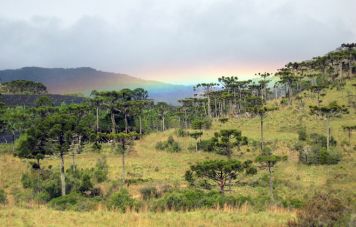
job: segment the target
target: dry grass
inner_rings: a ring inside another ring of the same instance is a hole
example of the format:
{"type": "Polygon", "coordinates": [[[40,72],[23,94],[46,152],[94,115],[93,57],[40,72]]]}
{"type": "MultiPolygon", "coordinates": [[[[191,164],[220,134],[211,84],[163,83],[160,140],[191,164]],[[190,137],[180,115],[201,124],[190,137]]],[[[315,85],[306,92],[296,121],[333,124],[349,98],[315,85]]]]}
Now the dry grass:
{"type": "Polygon", "coordinates": [[[0,219],[5,226],[95,226],[183,226],[271,226],[283,226],[290,219],[295,217],[295,213],[290,211],[279,208],[272,208],[267,211],[262,212],[258,212],[251,211],[246,208],[238,209],[224,208],[213,210],[202,210],[187,212],[172,212],[156,213],[146,212],[142,213],[130,212],[123,214],[115,212],[106,211],[84,212],[75,212],[69,211],[63,212],[51,210],[41,206],[41,208],[31,209],[14,208],[0,209],[0,219]]]}

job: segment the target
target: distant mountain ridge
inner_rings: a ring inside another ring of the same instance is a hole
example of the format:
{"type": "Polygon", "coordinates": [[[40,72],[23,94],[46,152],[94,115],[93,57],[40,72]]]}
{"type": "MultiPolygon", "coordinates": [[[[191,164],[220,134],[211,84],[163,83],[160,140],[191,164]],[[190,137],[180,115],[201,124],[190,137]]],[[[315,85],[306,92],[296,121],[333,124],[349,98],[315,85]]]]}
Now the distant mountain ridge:
{"type": "Polygon", "coordinates": [[[0,82],[6,82],[14,80],[29,80],[43,83],[47,86],[49,93],[56,94],[64,94],[83,93],[87,95],[93,90],[116,90],[124,88],[134,88],[141,87],[149,91],[150,97],[160,101],[165,101],[176,105],[178,99],[191,96],[194,94],[191,86],[177,85],[155,81],[141,79],[125,74],[105,72],[88,67],[70,68],[53,68],[31,67],[23,67],[25,68],[16,69],[0,70],[0,82]]]}

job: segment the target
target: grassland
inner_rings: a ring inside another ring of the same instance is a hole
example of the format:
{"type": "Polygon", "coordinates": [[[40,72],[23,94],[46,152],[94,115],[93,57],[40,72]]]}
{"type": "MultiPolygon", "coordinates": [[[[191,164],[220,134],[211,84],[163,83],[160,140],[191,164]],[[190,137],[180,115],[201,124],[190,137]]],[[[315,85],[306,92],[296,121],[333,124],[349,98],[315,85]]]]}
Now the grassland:
{"type": "MultiPolygon", "coordinates": [[[[7,226],[177,226],[282,226],[290,219],[295,217],[296,210],[268,206],[263,211],[247,204],[239,209],[224,208],[212,210],[205,209],[188,212],[174,212],[154,213],[147,211],[122,213],[105,210],[102,206],[98,206],[97,211],[87,212],[74,212],[70,211],[62,212],[52,210],[43,205],[38,205],[30,202],[25,204],[16,203],[16,193],[23,190],[20,181],[22,173],[27,170],[27,161],[21,160],[3,152],[0,156],[0,188],[4,188],[8,194],[9,203],[4,207],[0,207],[0,224],[7,226]]],[[[353,135],[350,147],[343,142],[348,140],[346,132],[342,130],[343,125],[356,124],[356,116],[354,109],[350,108],[350,114],[331,120],[332,134],[338,142],[337,148],[344,155],[340,164],[329,166],[307,166],[298,162],[298,154],[291,148],[298,138],[297,129],[304,126],[308,133],[316,132],[324,134],[326,130],[324,121],[308,114],[308,105],[315,105],[316,99],[312,93],[304,93],[303,104],[295,99],[292,106],[279,106],[279,109],[268,114],[265,124],[265,135],[266,143],[272,147],[275,153],[289,156],[288,160],[280,163],[275,167],[274,177],[276,188],[275,192],[280,201],[305,200],[318,191],[331,191],[347,199],[356,211],[356,196],[356,152],[352,149],[356,144],[356,135],[353,135]]],[[[127,157],[127,169],[129,178],[139,178],[144,179],[143,183],[129,185],[129,191],[135,198],[140,199],[139,189],[146,186],[158,186],[169,185],[182,188],[187,186],[183,176],[191,164],[199,161],[211,159],[222,159],[226,157],[211,153],[189,151],[187,147],[194,146],[195,141],[188,137],[177,137],[175,130],[171,129],[165,132],[151,134],[136,142],[127,157]],[[175,139],[182,147],[182,151],[178,153],[171,153],[155,150],[156,141],[166,140],[169,135],[173,135],[175,139]]],[[[109,182],[99,185],[105,194],[110,189],[111,183],[120,178],[121,170],[121,158],[119,154],[112,153],[108,145],[100,153],[94,152],[89,149],[77,156],[77,163],[80,168],[92,168],[99,157],[106,156],[109,167],[109,182]]],[[[203,139],[211,137],[217,130],[225,128],[237,128],[247,137],[254,140],[259,140],[259,119],[242,117],[231,120],[225,124],[214,122],[212,128],[204,132],[203,139]]],[[[350,101],[356,94],[355,89],[352,85],[356,80],[349,82],[343,90],[330,89],[323,99],[325,104],[334,100],[341,104],[349,105],[350,101]]],[[[255,198],[268,195],[268,187],[260,186],[253,187],[242,184],[232,188],[231,194],[248,196],[255,198]]],[[[251,147],[243,147],[241,151],[235,151],[233,156],[239,160],[252,159],[259,153],[251,147]]],[[[52,166],[57,169],[60,161],[56,158],[48,158],[41,162],[43,166],[52,166]]],[[[258,174],[250,178],[242,178],[241,181],[260,181],[267,172],[260,170],[258,174]]],[[[68,167],[71,162],[71,157],[67,156],[65,162],[68,167]]]]}

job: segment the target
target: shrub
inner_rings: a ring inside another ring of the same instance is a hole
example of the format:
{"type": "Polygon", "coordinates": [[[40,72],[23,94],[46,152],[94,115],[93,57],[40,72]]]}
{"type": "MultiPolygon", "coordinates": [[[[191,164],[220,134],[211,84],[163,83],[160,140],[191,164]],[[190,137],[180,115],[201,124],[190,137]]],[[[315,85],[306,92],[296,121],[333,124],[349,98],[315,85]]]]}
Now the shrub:
{"type": "MultiPolygon", "coordinates": [[[[314,145],[318,145],[322,147],[327,147],[327,138],[326,136],[315,133],[311,133],[309,137],[310,137],[309,142],[310,144],[314,145]]],[[[331,136],[330,141],[330,146],[336,146],[337,143],[335,139],[331,136]]]]}
{"type": "Polygon", "coordinates": [[[162,150],[172,152],[177,152],[181,151],[181,149],[178,143],[174,140],[172,136],[169,136],[167,140],[168,141],[161,142],[161,141],[157,143],[156,144],[155,148],[158,150],[162,150]]]}
{"type": "Polygon", "coordinates": [[[179,128],[176,132],[177,136],[180,137],[184,137],[189,136],[189,132],[188,132],[181,128],[179,128]]]}
{"type": "Polygon", "coordinates": [[[224,196],[220,193],[215,191],[207,192],[207,193],[203,191],[199,190],[184,189],[186,190],[173,191],[165,195],[160,199],[156,200],[152,208],[155,210],[160,210],[162,211],[166,209],[173,210],[191,210],[201,208],[213,208],[218,206],[223,207],[225,204],[234,207],[238,207],[247,202],[251,200],[247,197],[242,197],[224,196]]]}
{"type": "Polygon", "coordinates": [[[198,149],[201,150],[209,152],[211,152],[215,151],[215,143],[214,139],[209,139],[207,140],[202,140],[199,142],[198,143],[198,149]]]}
{"type": "Polygon", "coordinates": [[[6,204],[7,200],[7,197],[5,191],[2,189],[0,189],[0,204],[6,204]]]}
{"type": "Polygon", "coordinates": [[[306,129],[304,128],[302,128],[298,130],[298,139],[301,141],[306,141],[307,140],[307,136],[306,129]]]}
{"type": "Polygon", "coordinates": [[[105,157],[101,158],[99,158],[96,163],[96,166],[93,172],[93,173],[95,180],[99,183],[101,183],[107,180],[108,172],[109,166],[108,168],[107,162],[105,157]]]}
{"type": "MultiPolygon", "coordinates": [[[[22,176],[21,181],[24,188],[28,188],[32,189],[32,191],[35,197],[35,199],[37,199],[44,202],[49,200],[60,196],[61,194],[61,188],[59,174],[58,172],[55,172],[49,169],[44,169],[40,170],[32,170],[27,173],[24,173],[22,176]],[[36,194],[41,194],[39,195],[36,194]]],[[[68,186],[72,186],[69,183],[68,186]]]]}
{"type": "Polygon", "coordinates": [[[53,199],[49,202],[49,206],[53,208],[53,209],[60,210],[64,211],[64,210],[85,211],[89,211],[95,209],[97,202],[93,200],[84,197],[78,193],[70,193],[70,194],[56,198],[53,199]]]}
{"type": "Polygon", "coordinates": [[[148,200],[153,198],[157,198],[161,196],[161,194],[157,189],[156,187],[150,186],[148,187],[144,187],[140,189],[140,191],[141,195],[144,200],[148,200]]]}
{"type": "Polygon", "coordinates": [[[108,206],[111,208],[119,209],[121,212],[125,212],[128,209],[137,208],[138,206],[138,204],[136,200],[132,198],[128,191],[125,189],[121,189],[121,190],[111,195],[108,206]]]}
{"type": "Polygon", "coordinates": [[[191,123],[191,128],[196,130],[209,129],[210,129],[210,128],[212,124],[211,120],[206,118],[195,118],[197,119],[193,119],[191,123]]]}
{"type": "Polygon", "coordinates": [[[299,159],[302,163],[310,165],[315,164],[328,165],[337,164],[341,159],[341,155],[337,152],[334,150],[327,151],[327,149],[318,145],[315,145],[311,147],[304,147],[304,149],[303,150],[299,152],[299,159]]]}
{"type": "Polygon", "coordinates": [[[340,199],[331,194],[321,193],[316,195],[304,206],[302,210],[297,213],[297,221],[291,221],[287,224],[290,226],[347,226],[347,223],[350,217],[350,211],[343,203],[340,199]]]}

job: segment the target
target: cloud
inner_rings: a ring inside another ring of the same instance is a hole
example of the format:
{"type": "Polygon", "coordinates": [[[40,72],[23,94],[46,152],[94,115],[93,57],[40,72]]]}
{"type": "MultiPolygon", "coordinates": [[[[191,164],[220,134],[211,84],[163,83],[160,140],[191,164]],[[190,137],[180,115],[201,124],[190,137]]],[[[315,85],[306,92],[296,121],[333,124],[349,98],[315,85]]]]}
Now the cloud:
{"type": "MultiPolygon", "coordinates": [[[[199,71],[201,77],[205,69],[214,68],[214,74],[221,68],[221,72],[241,73],[238,68],[247,65],[253,71],[264,67],[269,70],[289,61],[308,59],[313,56],[322,54],[335,48],[343,42],[351,42],[356,40],[356,17],[352,10],[356,7],[356,2],[351,0],[336,1],[328,0],[307,1],[277,0],[268,1],[258,0],[202,0],[190,1],[186,0],[174,1],[157,0],[147,1],[120,1],[108,0],[99,2],[91,0],[70,1],[66,0],[53,2],[42,0],[23,1],[19,0],[5,0],[0,10],[0,69],[28,66],[65,67],[91,66],[103,70],[121,72],[146,77],[185,82],[190,81],[195,72],[199,71]],[[168,77],[171,73],[175,78],[168,77]],[[15,6],[23,4],[21,8],[15,6]]],[[[206,76],[213,76],[207,71],[206,76]]]]}

